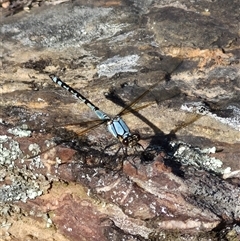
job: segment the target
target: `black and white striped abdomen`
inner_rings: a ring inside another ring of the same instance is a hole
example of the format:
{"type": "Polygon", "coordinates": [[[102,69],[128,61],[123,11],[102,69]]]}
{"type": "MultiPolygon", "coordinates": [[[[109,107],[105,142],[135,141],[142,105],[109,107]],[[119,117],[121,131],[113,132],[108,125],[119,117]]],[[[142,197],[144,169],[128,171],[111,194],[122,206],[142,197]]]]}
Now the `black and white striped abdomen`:
{"type": "Polygon", "coordinates": [[[93,110],[98,117],[100,119],[105,120],[109,120],[110,118],[107,114],[102,111],[96,106],[92,103],[86,98],[77,91],[75,90],[64,82],[59,78],[53,74],[49,75],[49,76],[52,80],[54,82],[60,86],[65,89],[78,99],[85,104],[92,110],[93,110]]]}

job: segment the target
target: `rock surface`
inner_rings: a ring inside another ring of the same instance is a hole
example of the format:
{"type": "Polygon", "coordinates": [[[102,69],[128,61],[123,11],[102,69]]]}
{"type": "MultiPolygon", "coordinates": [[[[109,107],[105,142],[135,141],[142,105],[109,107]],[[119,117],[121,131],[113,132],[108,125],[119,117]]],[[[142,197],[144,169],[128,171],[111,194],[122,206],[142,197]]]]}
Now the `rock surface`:
{"type": "Polygon", "coordinates": [[[0,206],[1,240],[86,240],[91,241],[102,240],[240,240],[240,154],[240,104],[238,1],[170,1],[77,1],[72,2],[43,2],[41,7],[32,9],[27,13],[22,11],[10,16],[3,11],[3,23],[1,27],[2,45],[1,95],[0,156],[0,206]],[[125,111],[124,119],[133,132],[138,131],[141,135],[141,148],[124,150],[119,143],[107,130],[105,124],[93,129],[88,129],[96,118],[89,108],[70,95],[67,91],[52,83],[48,75],[53,73],[57,75],[107,113],[112,116],[154,85],[150,92],[125,111]]]}

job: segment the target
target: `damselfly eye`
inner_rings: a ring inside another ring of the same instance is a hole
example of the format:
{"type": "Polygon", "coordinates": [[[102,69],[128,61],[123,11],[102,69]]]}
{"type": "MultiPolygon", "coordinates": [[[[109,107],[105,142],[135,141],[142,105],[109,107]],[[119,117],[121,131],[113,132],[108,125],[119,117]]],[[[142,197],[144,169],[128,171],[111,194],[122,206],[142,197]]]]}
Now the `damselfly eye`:
{"type": "Polygon", "coordinates": [[[141,139],[140,135],[137,133],[136,133],[132,135],[134,141],[135,140],[137,142],[141,139]]]}
{"type": "Polygon", "coordinates": [[[130,145],[129,144],[128,138],[126,138],[122,140],[122,144],[126,146],[130,145]]]}

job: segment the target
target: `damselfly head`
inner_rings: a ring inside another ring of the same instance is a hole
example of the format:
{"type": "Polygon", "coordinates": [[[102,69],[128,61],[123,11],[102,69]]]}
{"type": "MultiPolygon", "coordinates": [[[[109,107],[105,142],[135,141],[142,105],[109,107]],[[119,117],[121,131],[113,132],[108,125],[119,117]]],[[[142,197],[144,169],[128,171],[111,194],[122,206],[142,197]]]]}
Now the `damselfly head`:
{"type": "Polygon", "coordinates": [[[124,146],[132,148],[133,147],[139,145],[139,143],[138,143],[140,139],[141,139],[139,134],[137,133],[133,133],[135,134],[129,135],[122,140],[122,143],[124,146]]]}

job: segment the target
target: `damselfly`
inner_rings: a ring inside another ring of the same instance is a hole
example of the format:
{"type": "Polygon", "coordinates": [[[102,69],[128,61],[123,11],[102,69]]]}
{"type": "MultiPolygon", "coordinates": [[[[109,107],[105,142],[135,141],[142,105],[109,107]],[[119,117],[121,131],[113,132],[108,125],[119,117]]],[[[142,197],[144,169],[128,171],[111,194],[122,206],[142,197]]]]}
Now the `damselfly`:
{"type": "MultiPolygon", "coordinates": [[[[101,110],[88,99],[82,95],[82,94],[75,90],[67,84],[54,74],[50,74],[49,76],[51,80],[60,86],[65,89],[78,99],[89,107],[97,116],[100,120],[96,122],[91,126],[78,133],[80,135],[84,134],[102,124],[105,123],[109,132],[116,138],[119,140],[123,147],[128,147],[133,148],[141,146],[139,143],[140,139],[139,133],[131,133],[130,129],[123,119],[122,120],[122,115],[132,111],[134,106],[145,96],[149,93],[158,85],[160,81],[164,80],[168,81],[170,79],[171,73],[177,69],[182,62],[180,62],[170,73],[166,73],[164,77],[159,80],[151,86],[140,95],[115,116],[111,117],[101,110]]],[[[63,126],[80,125],[83,123],[76,123],[67,125],[63,126]]],[[[46,152],[54,147],[52,147],[40,153],[41,154],[46,152]]],[[[146,107],[144,106],[140,107],[140,109],[146,107]]]]}
{"type": "MultiPolygon", "coordinates": [[[[101,110],[89,100],[77,91],[75,90],[60,79],[60,78],[53,74],[48,75],[52,80],[54,82],[71,93],[74,96],[89,107],[97,116],[102,121],[96,125],[97,126],[106,123],[108,131],[123,144],[123,146],[132,148],[138,146],[142,146],[139,144],[140,136],[138,133],[131,133],[130,129],[122,118],[121,116],[127,112],[141,99],[146,95],[154,88],[160,83],[158,82],[156,83],[149,88],[131,103],[115,116],[111,117],[101,110]]],[[[164,77],[163,79],[169,79],[170,74],[168,72],[164,77]]],[[[88,129],[92,129],[95,126],[91,127],[88,129]]]]}

